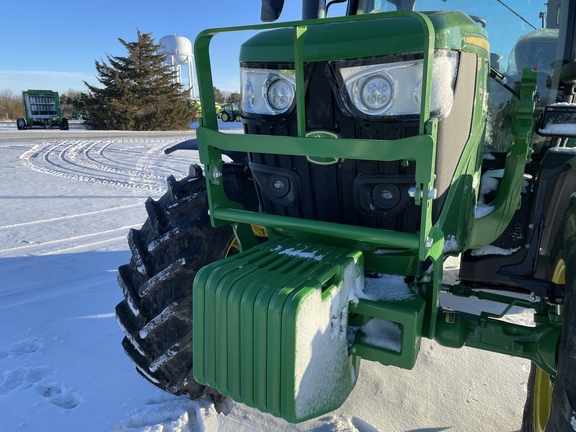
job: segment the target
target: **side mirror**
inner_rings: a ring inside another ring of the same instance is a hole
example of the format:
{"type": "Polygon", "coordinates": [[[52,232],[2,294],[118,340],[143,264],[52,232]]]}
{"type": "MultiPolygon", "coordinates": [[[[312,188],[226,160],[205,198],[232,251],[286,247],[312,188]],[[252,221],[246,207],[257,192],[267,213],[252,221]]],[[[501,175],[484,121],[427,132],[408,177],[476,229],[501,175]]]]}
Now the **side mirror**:
{"type": "Polygon", "coordinates": [[[561,103],[557,103],[546,107],[539,121],[536,132],[542,136],[564,138],[576,138],[576,104],[561,103]]]}
{"type": "Polygon", "coordinates": [[[560,77],[559,77],[561,82],[568,85],[572,85],[576,84],[576,62],[571,62],[562,66],[560,73],[560,77]]]}
{"type": "Polygon", "coordinates": [[[261,9],[261,21],[266,22],[271,22],[275,21],[279,18],[283,8],[284,0],[262,0],[261,9]]]}

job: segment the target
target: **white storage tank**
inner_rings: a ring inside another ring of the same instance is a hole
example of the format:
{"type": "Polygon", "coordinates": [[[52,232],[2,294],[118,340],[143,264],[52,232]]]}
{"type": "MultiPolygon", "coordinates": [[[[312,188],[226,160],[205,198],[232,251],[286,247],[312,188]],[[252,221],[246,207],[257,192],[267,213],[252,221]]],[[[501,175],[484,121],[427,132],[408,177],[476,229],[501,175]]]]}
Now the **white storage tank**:
{"type": "Polygon", "coordinates": [[[182,67],[186,65],[187,73],[187,88],[190,93],[190,97],[192,98],[196,97],[195,92],[195,83],[193,67],[193,58],[192,43],[188,38],[178,35],[163,36],[160,40],[161,47],[160,52],[166,54],[166,64],[170,65],[175,73],[174,80],[180,84],[182,84],[182,67]]]}
{"type": "Polygon", "coordinates": [[[189,39],[179,35],[164,36],[160,39],[160,43],[164,51],[167,55],[167,62],[178,65],[187,64],[189,60],[193,57],[191,41],[189,39]]]}

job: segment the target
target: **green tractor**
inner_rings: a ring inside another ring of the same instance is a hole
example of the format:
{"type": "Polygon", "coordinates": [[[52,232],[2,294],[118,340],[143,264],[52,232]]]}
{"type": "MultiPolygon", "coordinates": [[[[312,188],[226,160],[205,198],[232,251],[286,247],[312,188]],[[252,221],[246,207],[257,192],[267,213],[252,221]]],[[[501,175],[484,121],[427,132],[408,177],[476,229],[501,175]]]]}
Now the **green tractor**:
{"type": "Polygon", "coordinates": [[[57,127],[62,130],[69,130],[69,121],[62,116],[59,93],[48,90],[28,90],[22,92],[24,106],[26,117],[17,119],[17,130],[29,129],[35,126],[39,126],[45,128],[50,128],[57,127]]]}
{"type": "Polygon", "coordinates": [[[225,122],[231,122],[235,121],[240,122],[241,118],[240,101],[234,101],[223,105],[218,110],[217,114],[220,119],[225,122]]]}
{"type": "Polygon", "coordinates": [[[126,334],[122,345],[140,373],[159,388],[195,399],[210,395],[217,402],[226,397],[297,423],[337,409],[352,390],[362,358],[410,370],[415,365],[422,337],[452,348],[467,346],[529,359],[532,364],[522,430],[569,430],[576,406],[576,270],[576,104],[576,3],[566,0],[523,2],[514,11],[500,2],[381,0],[303,0],[303,21],[274,23],[281,13],[283,0],[262,0],[262,25],[205,30],[195,40],[195,54],[203,112],[195,143],[183,143],[167,151],[197,147],[203,167],[193,165],[186,179],[168,178],[168,192],[158,200],[146,201],[148,217],[142,228],[128,233],[132,261],[119,268],[118,280],[126,298],[115,309],[126,334]],[[240,49],[242,135],[218,132],[209,49],[212,37],[219,33],[257,30],[240,49]],[[501,303],[503,312],[473,314],[440,306],[440,293],[501,303]],[[505,320],[512,306],[533,310],[534,325],[518,325],[505,320]],[[461,257],[458,283],[443,283],[444,263],[449,256],[461,257]],[[338,17],[329,17],[328,7],[345,11],[338,17]]]}

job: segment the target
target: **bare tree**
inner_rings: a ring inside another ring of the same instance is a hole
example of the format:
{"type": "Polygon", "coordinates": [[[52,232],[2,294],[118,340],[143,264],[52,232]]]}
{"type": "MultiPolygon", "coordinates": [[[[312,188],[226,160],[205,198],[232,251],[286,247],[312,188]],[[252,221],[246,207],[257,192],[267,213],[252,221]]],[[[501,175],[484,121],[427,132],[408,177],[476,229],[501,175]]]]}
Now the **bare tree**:
{"type": "Polygon", "coordinates": [[[14,120],[19,117],[24,117],[24,110],[23,103],[21,95],[16,95],[10,90],[2,90],[0,93],[0,119],[5,120],[14,120]]]}
{"type": "Polygon", "coordinates": [[[72,118],[75,107],[76,97],[82,92],[70,88],[65,92],[60,95],[60,101],[62,113],[62,116],[66,118],[72,118]]]}

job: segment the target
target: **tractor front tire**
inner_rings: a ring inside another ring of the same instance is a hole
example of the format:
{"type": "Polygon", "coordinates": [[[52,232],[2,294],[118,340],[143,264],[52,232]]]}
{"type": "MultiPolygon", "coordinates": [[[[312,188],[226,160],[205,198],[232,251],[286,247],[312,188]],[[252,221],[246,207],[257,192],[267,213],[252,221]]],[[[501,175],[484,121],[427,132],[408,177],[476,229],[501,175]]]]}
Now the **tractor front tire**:
{"type": "Polygon", "coordinates": [[[116,307],[117,318],[125,333],[122,345],[141,375],[159,388],[176,395],[186,394],[192,399],[200,399],[210,394],[216,403],[222,398],[217,392],[196,382],[192,372],[192,288],[194,277],[199,269],[232,253],[235,244],[232,229],[228,226],[215,228],[210,224],[206,186],[200,168],[196,167],[191,175],[177,182],[172,176],[168,178],[168,191],[157,201],[149,198],[146,204],[148,218],[140,230],[131,230],[127,236],[132,255],[129,264],[120,267],[118,271],[118,281],[125,298],[116,307]]]}
{"type": "Polygon", "coordinates": [[[563,432],[576,429],[576,300],[576,194],[572,194],[568,208],[565,213],[560,232],[557,238],[556,257],[551,277],[551,281],[558,284],[565,284],[564,308],[562,330],[558,351],[558,363],[556,376],[551,387],[550,376],[533,364],[531,370],[528,382],[528,393],[523,416],[522,432],[563,432]]]}
{"type": "Polygon", "coordinates": [[[220,116],[221,120],[225,122],[229,122],[231,118],[230,114],[226,111],[223,111],[220,116]]]}

